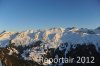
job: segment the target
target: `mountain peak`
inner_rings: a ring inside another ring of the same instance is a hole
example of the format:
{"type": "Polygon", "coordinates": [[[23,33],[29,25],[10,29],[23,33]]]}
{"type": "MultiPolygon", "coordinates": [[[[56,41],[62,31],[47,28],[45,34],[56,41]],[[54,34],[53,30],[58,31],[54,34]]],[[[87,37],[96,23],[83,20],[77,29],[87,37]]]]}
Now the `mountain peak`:
{"type": "Polygon", "coordinates": [[[74,27],[70,28],[65,28],[67,29],[63,28],[59,27],[61,28],[54,28],[43,30],[39,29],[41,30],[27,30],[16,34],[16,32],[9,32],[3,31],[0,35],[0,42],[2,46],[4,43],[8,43],[11,39],[11,42],[16,44],[17,45],[27,45],[32,43],[36,41],[37,41],[41,40],[39,41],[50,42],[58,42],[60,41],[65,42],[78,43],[82,43],[86,42],[85,43],[89,42],[93,42],[94,43],[99,42],[100,37],[99,33],[100,35],[100,31],[91,29],[83,28],[77,29],[79,28],[74,27]]]}

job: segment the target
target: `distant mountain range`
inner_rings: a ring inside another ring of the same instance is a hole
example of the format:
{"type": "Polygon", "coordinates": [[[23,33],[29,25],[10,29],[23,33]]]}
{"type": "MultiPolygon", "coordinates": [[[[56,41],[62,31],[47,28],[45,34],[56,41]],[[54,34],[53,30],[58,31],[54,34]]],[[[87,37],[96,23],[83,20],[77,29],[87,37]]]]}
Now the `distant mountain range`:
{"type": "MultiPolygon", "coordinates": [[[[71,27],[73,28],[55,28],[40,30],[42,29],[36,30],[28,30],[20,32],[10,32],[4,31],[0,33],[0,58],[2,65],[9,66],[25,66],[44,65],[59,65],[63,66],[67,64],[63,63],[54,63],[49,60],[48,59],[49,63],[42,62],[38,60],[39,57],[48,58],[59,58],[63,57],[64,58],[72,56],[71,57],[83,56],[87,57],[87,56],[91,57],[92,55],[97,58],[96,59],[95,61],[97,64],[100,60],[100,27],[96,28],[97,29],[93,29],[81,28],[79,29],[75,27],[71,27]],[[16,59],[16,61],[12,61],[15,59],[16,59]],[[12,57],[12,58],[9,57],[13,56],[12,57]],[[83,53],[80,53],[81,52],[83,53]],[[20,64],[21,63],[23,64],[20,64]]],[[[72,62],[74,63],[77,61],[72,62]]]]}

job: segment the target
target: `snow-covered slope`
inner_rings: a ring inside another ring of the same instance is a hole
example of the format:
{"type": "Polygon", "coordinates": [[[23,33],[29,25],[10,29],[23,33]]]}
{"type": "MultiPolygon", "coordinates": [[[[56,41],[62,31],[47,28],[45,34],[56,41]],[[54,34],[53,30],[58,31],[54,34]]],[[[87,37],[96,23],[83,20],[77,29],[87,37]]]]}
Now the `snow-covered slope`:
{"type": "Polygon", "coordinates": [[[54,28],[42,30],[29,30],[18,33],[12,32],[4,32],[0,34],[0,45],[2,46],[6,46],[6,45],[11,39],[11,43],[15,43],[16,46],[21,45],[26,45],[33,44],[31,43],[41,40],[39,41],[48,42],[56,42],[54,43],[59,42],[66,43],[64,42],[77,43],[100,43],[100,29],[93,29],[95,30],[91,29],[83,28],[79,29],[74,27],[71,28],[65,28],[67,29],[61,28],[54,28]]]}
{"type": "Polygon", "coordinates": [[[6,32],[6,31],[0,34],[0,47],[6,47],[6,45],[8,45],[10,41],[14,39],[17,34],[14,32],[6,32]]]}
{"type": "MultiPolygon", "coordinates": [[[[39,56],[40,57],[48,58],[46,57],[48,56],[53,58],[57,56],[58,57],[60,57],[60,53],[62,57],[66,57],[66,56],[70,50],[71,51],[72,49],[76,49],[77,46],[78,48],[78,44],[86,47],[88,48],[81,48],[87,50],[90,46],[91,48],[91,43],[94,47],[95,46],[95,48],[93,47],[92,49],[96,49],[95,53],[96,52],[100,53],[100,30],[99,28],[95,29],[79,28],[81,29],[75,28],[77,27],[73,27],[71,28],[54,28],[42,30],[30,30],[19,32],[9,32],[3,31],[5,32],[0,33],[0,47],[2,47],[6,48],[6,50],[10,51],[6,54],[10,55],[17,54],[21,55],[17,58],[23,58],[25,60],[38,62],[36,63],[41,64],[41,61],[38,60],[39,56]]],[[[45,62],[43,62],[43,65],[48,65],[53,64],[49,61],[51,60],[47,60],[50,62],[45,64],[45,62]]],[[[90,56],[92,52],[89,51],[90,54],[90,56]]]]}

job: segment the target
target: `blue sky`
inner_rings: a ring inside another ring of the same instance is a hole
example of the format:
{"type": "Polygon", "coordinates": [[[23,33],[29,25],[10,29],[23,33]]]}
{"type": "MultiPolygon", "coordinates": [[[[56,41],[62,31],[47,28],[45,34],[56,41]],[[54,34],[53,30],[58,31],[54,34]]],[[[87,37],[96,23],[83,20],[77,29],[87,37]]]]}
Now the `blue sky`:
{"type": "Polygon", "coordinates": [[[13,31],[18,31],[30,29],[41,29],[45,28],[60,27],[64,27],[64,28],[76,26],[74,27],[82,28],[80,27],[87,28],[97,28],[95,27],[100,26],[100,0],[0,0],[0,31],[4,30],[13,31]]]}

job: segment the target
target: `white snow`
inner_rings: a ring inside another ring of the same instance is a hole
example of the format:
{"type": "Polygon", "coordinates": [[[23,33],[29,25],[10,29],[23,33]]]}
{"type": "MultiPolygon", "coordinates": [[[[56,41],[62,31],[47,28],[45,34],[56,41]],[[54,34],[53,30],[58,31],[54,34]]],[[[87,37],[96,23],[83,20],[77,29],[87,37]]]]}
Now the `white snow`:
{"type": "Polygon", "coordinates": [[[9,52],[8,55],[12,55],[14,53],[18,54],[19,52],[14,48],[8,48],[9,52]]]}
{"type": "MultiPolygon", "coordinates": [[[[72,48],[76,48],[77,44],[82,44],[86,43],[87,44],[91,43],[95,45],[96,49],[96,50],[100,52],[99,48],[100,46],[100,29],[91,29],[83,28],[79,29],[74,27],[72,28],[65,28],[67,29],[61,28],[56,28],[41,30],[29,30],[21,32],[17,34],[14,32],[4,32],[0,34],[0,47],[6,47],[9,43],[11,40],[11,43],[16,43],[13,45],[17,46],[21,45],[22,46],[27,46],[31,44],[34,44],[34,42],[39,41],[39,40],[43,42],[43,43],[40,44],[40,46],[34,47],[32,49],[28,49],[24,50],[24,52],[20,55],[26,60],[33,60],[37,62],[42,62],[37,59],[40,58],[45,55],[47,54],[45,53],[49,50],[48,49],[52,48],[57,49],[58,47],[60,51],[63,51],[65,48],[65,57],[66,59],[66,55],[70,49],[71,45],[73,45],[72,48]],[[92,32],[90,31],[94,32],[93,34],[89,33],[89,31],[92,32]],[[29,52],[29,56],[27,58],[26,54],[28,54],[29,52]],[[67,44],[63,44],[65,43],[67,42],[67,44]]],[[[14,53],[18,53],[16,54],[20,53],[16,50],[17,49],[11,48],[9,49],[9,53],[7,54],[12,55],[14,53]]],[[[50,62],[50,60],[47,61],[50,62]]],[[[49,64],[51,63],[46,63],[49,64]]],[[[58,57],[57,55],[56,57],[58,57]]]]}
{"type": "MultiPolygon", "coordinates": [[[[17,34],[14,32],[4,32],[0,34],[0,47],[6,47],[6,45],[8,45],[11,40],[11,43],[15,43],[16,46],[20,46],[19,45],[23,46],[27,46],[34,43],[34,42],[39,41],[39,40],[43,42],[41,45],[41,48],[45,48],[45,49],[50,48],[56,48],[60,46],[62,42],[63,43],[66,43],[66,41],[69,45],[68,44],[69,48],[71,43],[72,45],[73,43],[73,47],[74,49],[76,45],[75,44],[92,43],[96,46],[96,47],[98,51],[98,47],[100,47],[100,29],[91,29],[83,28],[79,29],[74,27],[72,28],[65,28],[67,29],[61,28],[56,28],[41,30],[29,30],[21,32],[17,34]],[[87,31],[91,31],[95,33],[93,34],[91,34],[87,31]],[[43,46],[44,44],[44,47],[43,46]]],[[[62,46],[62,47],[58,49],[62,50],[62,48],[66,48],[66,46],[62,46]]],[[[68,50],[68,47],[67,48],[68,50]]],[[[67,54],[67,51],[66,52],[67,54]]]]}

